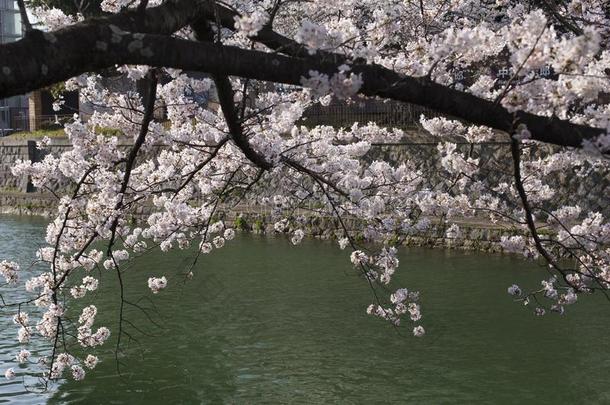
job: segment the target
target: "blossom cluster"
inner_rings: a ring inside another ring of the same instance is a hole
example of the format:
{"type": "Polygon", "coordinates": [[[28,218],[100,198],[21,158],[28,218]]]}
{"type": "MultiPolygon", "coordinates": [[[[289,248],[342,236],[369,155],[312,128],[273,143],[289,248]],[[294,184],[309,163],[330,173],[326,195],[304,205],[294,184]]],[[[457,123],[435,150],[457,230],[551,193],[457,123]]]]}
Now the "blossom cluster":
{"type": "MultiPolygon", "coordinates": [[[[326,2],[226,1],[221,3],[237,13],[231,26],[215,27],[220,44],[269,52],[256,38],[266,26],[284,35],[306,58],[318,58],[328,65],[301,78],[301,88],[232,77],[229,82],[241,136],[226,121],[228,105],[202,102],[216,97],[213,79],[170,68],[156,68],[154,119],[144,127],[145,96],[108,86],[108,79],[92,72],[66,81],[66,90],[78,90],[82,100],[94,107],[90,117],[75,117],[63,128],[73,147],[61,154],[45,153],[41,162],[19,161],[13,167],[13,175],[28,177],[36,188],[54,187],[59,196],[57,213],[47,226],[45,244],[35,256],[46,268],[42,273],[23,272],[15,262],[0,261],[0,275],[9,286],[23,287],[29,297],[14,316],[16,338],[22,347],[10,356],[25,364],[33,357],[26,347],[34,338],[49,341],[56,353],[43,362],[50,380],[69,374],[78,381],[99,362],[91,350],[107,342],[112,332],[120,338],[127,329],[96,325],[98,308],[90,301],[103,282],[97,274],[119,278],[134,260],[152,250],[182,249],[194,259],[184,272],[187,279],[196,276],[198,259],[224,247],[237,236],[225,213],[253,206],[270,213],[274,230],[298,246],[306,235],[305,214],[328,222],[330,231],[375,298],[366,312],[398,326],[405,317],[413,324],[412,335],[424,336],[419,293],[395,285],[400,262],[398,246],[409,237],[434,232],[457,243],[474,235],[461,222],[475,221],[491,224],[505,232],[497,243],[505,252],[544,262],[554,276],[529,289],[513,284],[506,291],[537,314],[562,313],[593,291],[610,289],[610,229],[607,190],[589,191],[580,185],[607,181],[610,134],[587,141],[582,150],[549,147],[532,140],[531,128],[518,123],[509,134],[426,112],[407,127],[382,120],[345,125],[317,124],[307,112],[339,102],[351,105],[378,100],[360,98],[362,92],[385,95],[396,83],[374,90],[365,79],[363,65],[374,63],[398,73],[462,91],[508,109],[600,128],[610,128],[609,79],[608,18],[599,0],[570,1],[551,18],[545,10],[513,0],[490,2],[426,0],[421,2],[345,0],[326,2]],[[67,353],[55,342],[73,339],[85,352],[81,355],[67,353]],[[412,149],[414,126],[425,140],[412,149]],[[76,318],[69,312],[85,307],[76,318]],[[516,144],[517,163],[510,154],[516,144]]],[[[84,17],[44,7],[36,12],[47,30],[42,37],[51,42],[58,40],[52,31],[80,20],[84,17]]],[[[140,274],[140,283],[147,294],[160,294],[180,274],[140,274]]],[[[132,85],[150,82],[148,66],[117,66],[117,71],[132,85]]],[[[140,6],[140,1],[104,0],[100,8],[110,14],[140,6]]],[[[129,50],[142,52],[142,34],[134,34],[129,50]]],[[[186,27],[173,34],[188,41],[193,35],[186,27]]],[[[111,25],[114,40],[131,34],[111,25]]],[[[54,143],[46,138],[37,145],[44,150],[54,143]]],[[[4,376],[15,379],[15,369],[8,369],[4,376]]],[[[99,49],[108,49],[109,43],[98,43],[99,49]]],[[[148,8],[162,3],[149,0],[148,8]]]]}

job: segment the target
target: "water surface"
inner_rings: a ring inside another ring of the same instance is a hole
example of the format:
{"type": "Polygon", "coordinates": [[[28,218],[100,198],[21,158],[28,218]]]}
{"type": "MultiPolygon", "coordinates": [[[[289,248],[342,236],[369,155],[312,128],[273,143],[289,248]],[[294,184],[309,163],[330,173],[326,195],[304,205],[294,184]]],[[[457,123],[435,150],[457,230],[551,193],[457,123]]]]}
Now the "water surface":
{"type": "MultiPolygon", "coordinates": [[[[27,393],[21,381],[0,381],[0,402],[70,404],[317,403],[609,403],[610,397],[607,381],[610,374],[610,304],[594,296],[570,308],[566,316],[536,317],[510,300],[505,289],[514,282],[535,288],[545,273],[536,265],[511,256],[418,249],[403,249],[397,284],[422,291],[423,324],[429,334],[423,339],[412,338],[406,329],[398,331],[364,313],[370,299],[368,287],[352,272],[347,253],[326,242],[307,240],[298,248],[281,238],[263,238],[244,235],[198,262],[193,280],[185,283],[180,275],[190,260],[184,253],[153,254],[141,259],[125,273],[126,298],[141,305],[159,326],[155,326],[141,310],[127,306],[126,316],[142,333],[130,328],[134,340],[123,339],[119,376],[111,342],[97,354],[104,360],[83,382],[63,381],[49,395],[27,393]],[[169,288],[154,296],[145,286],[148,276],[171,275],[169,288]]],[[[0,216],[0,257],[25,262],[43,239],[44,223],[0,216]]],[[[102,291],[93,302],[101,309],[96,325],[106,325],[116,330],[119,290],[112,273],[104,273],[102,291]]],[[[15,351],[15,329],[2,322],[0,332],[0,368],[14,366],[10,358],[15,351]]]]}

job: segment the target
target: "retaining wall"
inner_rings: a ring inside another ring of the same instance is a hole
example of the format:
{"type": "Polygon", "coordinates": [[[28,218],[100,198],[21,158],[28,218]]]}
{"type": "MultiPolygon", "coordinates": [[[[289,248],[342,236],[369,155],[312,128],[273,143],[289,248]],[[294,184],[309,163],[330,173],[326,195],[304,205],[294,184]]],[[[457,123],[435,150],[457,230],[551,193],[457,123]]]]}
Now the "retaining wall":
{"type": "MultiPolygon", "coordinates": [[[[34,141],[22,140],[0,139],[0,213],[5,214],[51,216],[54,214],[57,200],[53,194],[44,190],[35,190],[26,178],[15,178],[10,171],[18,160],[40,161],[47,153],[58,154],[72,147],[66,138],[53,139],[49,147],[44,151],[38,150],[34,141]]],[[[463,237],[456,239],[446,239],[444,226],[434,223],[427,232],[407,237],[403,243],[409,245],[499,251],[498,243],[502,235],[523,234],[523,230],[507,226],[472,221],[463,221],[459,224],[463,237]]],[[[607,198],[610,193],[610,173],[603,177],[578,177],[568,173],[561,173],[555,181],[557,187],[564,190],[561,195],[573,199],[585,209],[602,211],[607,216],[610,209],[607,198]]],[[[408,159],[417,161],[419,168],[430,174],[425,180],[431,184],[441,180],[436,178],[441,171],[438,155],[435,145],[411,145],[374,148],[365,159],[381,159],[398,162],[408,159]]],[[[224,214],[226,220],[233,221],[245,230],[260,233],[274,233],[273,226],[276,219],[263,207],[255,211],[238,209],[224,214]]],[[[325,239],[335,238],[334,230],[338,227],[334,219],[310,214],[306,214],[304,223],[299,225],[308,235],[325,239]]],[[[500,163],[509,152],[504,145],[476,146],[473,150],[479,156],[496,158],[500,163]]],[[[150,214],[151,207],[139,206],[133,214],[135,221],[150,214]]],[[[346,219],[350,228],[356,230],[360,229],[357,219],[346,219]]],[[[49,183],[48,188],[62,194],[61,190],[65,185],[49,183]]],[[[131,143],[126,138],[119,145],[128,149],[131,143]]],[[[567,201],[555,201],[555,203],[570,203],[567,201]]]]}

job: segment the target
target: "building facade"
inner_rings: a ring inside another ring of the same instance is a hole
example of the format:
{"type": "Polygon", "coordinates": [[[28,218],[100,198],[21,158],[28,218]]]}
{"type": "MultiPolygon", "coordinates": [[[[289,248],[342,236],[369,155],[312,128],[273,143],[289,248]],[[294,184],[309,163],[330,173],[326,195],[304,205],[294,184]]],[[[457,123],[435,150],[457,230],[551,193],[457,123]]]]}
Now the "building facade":
{"type": "MultiPolygon", "coordinates": [[[[5,99],[0,99],[0,137],[16,130],[22,130],[27,126],[28,112],[28,105],[26,96],[18,96],[5,99]]],[[[22,36],[23,30],[21,18],[16,0],[0,0],[0,44],[12,42],[19,40],[22,36]]]]}
{"type": "Polygon", "coordinates": [[[0,43],[7,43],[16,41],[21,38],[22,32],[22,26],[21,19],[16,0],[0,0],[0,43]]]}

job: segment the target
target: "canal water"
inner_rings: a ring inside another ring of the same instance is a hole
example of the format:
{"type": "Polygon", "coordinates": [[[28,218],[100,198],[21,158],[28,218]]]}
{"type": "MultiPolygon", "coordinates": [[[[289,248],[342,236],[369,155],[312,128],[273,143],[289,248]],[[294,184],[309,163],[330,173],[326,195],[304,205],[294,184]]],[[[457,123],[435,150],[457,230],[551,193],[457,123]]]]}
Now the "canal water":
{"type": "MultiPolygon", "coordinates": [[[[396,329],[364,313],[371,297],[367,286],[352,272],[348,253],[327,242],[306,240],[297,248],[282,238],[268,238],[243,235],[198,262],[193,279],[187,282],[181,274],[192,258],[184,253],[152,254],[138,260],[125,274],[126,296],[148,312],[128,306],[125,317],[140,330],[128,329],[134,340],[123,339],[119,374],[111,341],[98,353],[103,362],[81,382],[61,381],[45,394],[30,393],[28,384],[36,381],[17,368],[19,378],[13,381],[0,380],[0,403],[100,404],[299,403],[371,404],[376,403],[537,403],[610,403],[610,303],[594,295],[571,307],[564,316],[536,317],[507,296],[506,287],[515,281],[524,287],[536,287],[545,274],[541,267],[513,256],[403,248],[397,284],[422,291],[422,322],[428,333],[422,340],[412,337],[406,329],[396,329]],[[149,276],[170,275],[169,288],[153,296],[145,284],[149,276]]],[[[0,258],[27,262],[43,240],[44,222],[0,216],[0,258]]],[[[111,272],[102,275],[103,290],[93,300],[100,310],[96,325],[107,325],[115,330],[120,292],[111,272]]],[[[5,312],[0,319],[0,369],[17,366],[11,359],[17,349],[14,330],[5,312]]],[[[2,290],[5,298],[14,298],[13,292],[2,290]]]]}

